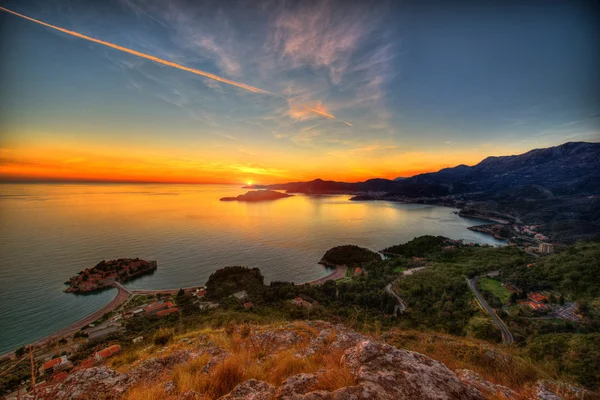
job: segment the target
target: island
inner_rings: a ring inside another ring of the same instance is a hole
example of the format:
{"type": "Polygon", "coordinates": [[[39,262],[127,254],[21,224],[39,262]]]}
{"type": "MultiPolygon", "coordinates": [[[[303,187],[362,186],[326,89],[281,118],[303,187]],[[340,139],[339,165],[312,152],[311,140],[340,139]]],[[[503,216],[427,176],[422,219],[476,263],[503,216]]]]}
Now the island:
{"type": "Polygon", "coordinates": [[[292,197],[292,195],[271,190],[260,190],[256,191],[250,191],[245,194],[234,197],[224,197],[219,200],[221,201],[237,201],[254,202],[275,200],[283,198],[292,197]]]}
{"type": "Polygon", "coordinates": [[[368,249],[353,245],[343,245],[334,247],[328,250],[319,262],[319,264],[334,268],[341,265],[351,267],[374,261],[380,261],[381,257],[376,253],[368,249]]]}
{"type": "Polygon", "coordinates": [[[95,266],[91,268],[87,268],[65,282],[69,287],[64,291],[68,293],[89,293],[111,287],[117,282],[124,282],[146,274],[152,273],[157,269],[157,265],[156,261],[148,261],[137,258],[123,258],[121,259],[107,261],[103,260],[95,266]]]}

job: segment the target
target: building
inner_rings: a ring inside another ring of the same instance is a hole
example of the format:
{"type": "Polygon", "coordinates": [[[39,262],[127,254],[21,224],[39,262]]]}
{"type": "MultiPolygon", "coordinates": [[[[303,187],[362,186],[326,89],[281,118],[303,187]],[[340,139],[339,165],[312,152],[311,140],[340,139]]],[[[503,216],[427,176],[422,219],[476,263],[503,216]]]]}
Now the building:
{"type": "Polygon", "coordinates": [[[251,302],[247,302],[245,303],[244,304],[244,308],[248,309],[253,307],[253,303],[251,302]]]}
{"type": "Polygon", "coordinates": [[[121,348],[119,345],[113,345],[100,351],[95,354],[94,357],[97,362],[99,362],[112,356],[121,352],[121,348]]]}
{"type": "Polygon", "coordinates": [[[199,302],[198,305],[199,309],[202,310],[209,310],[214,309],[219,307],[219,303],[209,302],[199,302]]]}
{"type": "Polygon", "coordinates": [[[553,253],[553,246],[552,244],[544,243],[540,243],[538,251],[541,253],[549,254],[553,253]]]}
{"type": "Polygon", "coordinates": [[[153,315],[159,312],[160,311],[175,307],[177,306],[171,302],[165,302],[159,301],[161,302],[156,302],[149,305],[144,308],[144,311],[148,314],[153,315]]]}
{"type": "Polygon", "coordinates": [[[46,374],[50,374],[54,372],[62,370],[72,365],[65,354],[63,356],[55,358],[45,363],[41,366],[39,370],[42,375],[46,374]]]}
{"type": "Polygon", "coordinates": [[[301,297],[296,297],[291,301],[294,305],[298,306],[302,306],[302,305],[304,301],[301,297]]]}
{"type": "Polygon", "coordinates": [[[528,294],[528,298],[533,301],[537,303],[540,303],[549,302],[549,297],[540,293],[535,292],[528,294]]]}
{"type": "Polygon", "coordinates": [[[154,314],[155,315],[159,317],[173,313],[178,312],[179,310],[179,308],[175,306],[175,307],[170,308],[159,311],[154,314]]]}
{"type": "Polygon", "coordinates": [[[295,299],[291,300],[292,304],[297,305],[295,306],[310,308],[312,307],[312,304],[309,302],[305,300],[300,297],[296,297],[295,299]]]}

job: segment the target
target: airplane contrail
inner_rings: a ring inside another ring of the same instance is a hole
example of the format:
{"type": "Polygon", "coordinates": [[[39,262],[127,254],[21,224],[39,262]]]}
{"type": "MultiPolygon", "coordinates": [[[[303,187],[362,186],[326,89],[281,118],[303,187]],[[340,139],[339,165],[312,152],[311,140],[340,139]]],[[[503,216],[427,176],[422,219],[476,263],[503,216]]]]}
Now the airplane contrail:
{"type": "MultiPolygon", "coordinates": [[[[131,49],[105,41],[98,39],[44,22],[2,7],[0,7],[1,10],[22,18],[64,33],[121,51],[161,64],[165,65],[185,71],[224,83],[250,91],[256,93],[271,95],[285,99],[285,97],[256,87],[221,77],[217,75],[197,69],[191,68],[131,49]]],[[[333,115],[302,105],[301,106],[310,111],[330,119],[338,120],[350,126],[351,124],[343,120],[339,120],[333,115]]]]}

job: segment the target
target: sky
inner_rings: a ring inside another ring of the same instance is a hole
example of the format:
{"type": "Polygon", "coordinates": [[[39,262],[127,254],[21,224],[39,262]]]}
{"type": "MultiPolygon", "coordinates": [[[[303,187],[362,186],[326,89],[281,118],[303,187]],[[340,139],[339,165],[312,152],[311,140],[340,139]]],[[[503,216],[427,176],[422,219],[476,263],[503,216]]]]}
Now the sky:
{"type": "Polygon", "coordinates": [[[473,165],[490,155],[510,155],[573,141],[600,141],[600,59],[598,7],[594,2],[503,1],[250,1],[112,0],[101,1],[50,0],[0,1],[0,7],[64,30],[56,29],[0,9],[0,180],[89,180],[213,183],[274,183],[318,178],[347,181],[410,176],[460,164],[473,165]]]}

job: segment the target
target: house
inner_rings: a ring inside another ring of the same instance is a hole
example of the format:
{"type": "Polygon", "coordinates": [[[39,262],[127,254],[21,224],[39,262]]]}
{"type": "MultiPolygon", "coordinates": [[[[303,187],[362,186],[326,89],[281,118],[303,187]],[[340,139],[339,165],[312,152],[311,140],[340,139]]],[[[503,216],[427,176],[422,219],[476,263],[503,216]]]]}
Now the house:
{"type": "Polygon", "coordinates": [[[117,277],[117,274],[115,273],[111,274],[110,274],[98,280],[98,284],[105,286],[109,285],[114,283],[117,277]]]}
{"type": "Polygon", "coordinates": [[[59,383],[63,381],[68,377],[68,372],[66,371],[64,371],[60,373],[53,376],[51,382],[51,383],[56,384],[54,383],[59,383]]]}
{"type": "Polygon", "coordinates": [[[360,267],[356,267],[354,271],[354,274],[357,276],[361,275],[363,272],[361,268],[360,267]]]}
{"type": "Polygon", "coordinates": [[[179,308],[175,306],[173,307],[159,311],[154,314],[155,315],[159,317],[173,313],[179,311],[179,308]]]}
{"type": "Polygon", "coordinates": [[[538,250],[540,253],[549,254],[553,253],[553,246],[552,244],[544,243],[540,243],[538,250]]]}
{"type": "Polygon", "coordinates": [[[66,368],[72,365],[65,354],[63,356],[55,358],[45,363],[39,368],[40,374],[49,374],[66,368]]]}
{"type": "Polygon", "coordinates": [[[209,302],[199,302],[198,305],[199,309],[202,310],[209,310],[214,309],[219,307],[219,303],[209,302]]]}
{"type": "Polygon", "coordinates": [[[245,303],[244,304],[244,308],[248,309],[253,307],[253,303],[251,302],[247,302],[245,303]]]}
{"type": "Polygon", "coordinates": [[[537,303],[540,303],[549,302],[549,297],[540,293],[533,292],[528,295],[528,298],[533,301],[537,303]]]}
{"type": "Polygon", "coordinates": [[[176,307],[174,303],[170,302],[164,302],[160,301],[151,304],[144,308],[144,311],[148,314],[153,315],[159,312],[160,311],[176,307]]]}
{"type": "Polygon", "coordinates": [[[193,294],[193,296],[195,296],[199,298],[203,298],[206,294],[207,293],[206,289],[197,289],[193,294]]]}
{"type": "Polygon", "coordinates": [[[118,345],[113,345],[100,351],[95,354],[94,357],[97,362],[99,362],[112,356],[119,353],[121,351],[121,347],[118,345]]]}
{"type": "Polygon", "coordinates": [[[135,344],[140,342],[143,341],[144,337],[143,336],[139,336],[135,338],[131,341],[135,344]]]}
{"type": "Polygon", "coordinates": [[[96,365],[96,361],[94,357],[90,357],[79,364],[79,367],[83,369],[91,368],[92,367],[96,365]]]}
{"type": "Polygon", "coordinates": [[[302,305],[304,301],[301,297],[296,297],[291,301],[294,305],[298,306],[302,306],[302,305]]]}
{"type": "Polygon", "coordinates": [[[550,239],[546,236],[540,233],[538,233],[534,235],[534,239],[542,241],[544,241],[550,239]]]}
{"type": "Polygon", "coordinates": [[[301,307],[311,308],[312,306],[312,304],[310,302],[306,301],[300,297],[297,297],[291,301],[294,305],[301,307]]]}

